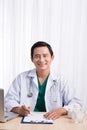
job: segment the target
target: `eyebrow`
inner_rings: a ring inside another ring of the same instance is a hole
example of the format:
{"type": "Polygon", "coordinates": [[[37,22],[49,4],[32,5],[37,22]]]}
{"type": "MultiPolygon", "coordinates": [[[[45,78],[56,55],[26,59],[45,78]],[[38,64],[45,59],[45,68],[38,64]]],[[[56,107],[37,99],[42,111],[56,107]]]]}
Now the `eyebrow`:
{"type": "Polygon", "coordinates": [[[48,55],[50,54],[46,53],[41,54],[37,53],[33,55],[48,55]]]}

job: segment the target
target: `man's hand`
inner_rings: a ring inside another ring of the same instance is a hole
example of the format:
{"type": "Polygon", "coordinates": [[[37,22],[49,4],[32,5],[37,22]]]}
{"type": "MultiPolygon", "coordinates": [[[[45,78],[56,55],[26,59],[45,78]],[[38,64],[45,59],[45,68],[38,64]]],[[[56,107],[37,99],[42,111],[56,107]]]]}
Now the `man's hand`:
{"type": "Polygon", "coordinates": [[[54,120],[58,118],[63,115],[66,115],[68,113],[66,109],[64,108],[58,108],[60,109],[56,109],[48,112],[44,115],[45,118],[54,120]]]}
{"type": "Polygon", "coordinates": [[[30,112],[30,107],[25,107],[27,106],[23,105],[20,107],[15,107],[10,111],[13,112],[20,114],[19,115],[23,116],[27,116],[30,112]]]}

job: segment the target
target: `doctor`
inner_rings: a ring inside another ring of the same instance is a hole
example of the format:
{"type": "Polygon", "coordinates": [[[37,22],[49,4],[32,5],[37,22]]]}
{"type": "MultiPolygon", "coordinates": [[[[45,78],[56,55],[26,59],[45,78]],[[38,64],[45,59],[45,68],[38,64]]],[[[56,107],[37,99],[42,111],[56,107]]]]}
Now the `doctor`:
{"type": "Polygon", "coordinates": [[[13,82],[6,95],[5,100],[5,106],[8,111],[11,111],[19,114],[23,116],[29,115],[30,111],[35,111],[46,112],[46,114],[44,116],[48,119],[52,119],[54,120],[58,118],[63,115],[65,115],[67,114],[69,109],[73,107],[74,104],[79,104],[81,107],[81,102],[79,98],[75,95],[75,93],[74,89],[68,86],[66,81],[60,76],[53,76],[55,75],[51,73],[50,66],[54,58],[53,52],[51,47],[48,43],[41,41],[37,41],[31,48],[31,60],[34,64],[35,65],[35,69],[19,74],[13,82]]]}

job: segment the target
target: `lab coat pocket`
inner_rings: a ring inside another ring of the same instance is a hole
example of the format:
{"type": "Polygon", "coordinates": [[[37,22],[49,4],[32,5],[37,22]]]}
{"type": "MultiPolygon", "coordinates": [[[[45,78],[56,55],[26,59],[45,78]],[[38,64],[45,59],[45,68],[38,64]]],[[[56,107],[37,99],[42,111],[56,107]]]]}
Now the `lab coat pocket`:
{"type": "Polygon", "coordinates": [[[52,109],[54,109],[58,108],[58,98],[56,94],[55,96],[52,92],[50,95],[50,104],[52,109]]]}
{"type": "Polygon", "coordinates": [[[52,96],[51,101],[51,103],[52,107],[56,109],[62,107],[62,105],[61,96],[56,93],[52,93],[51,96],[52,96]]]}
{"type": "Polygon", "coordinates": [[[51,104],[53,110],[54,109],[58,108],[58,103],[56,99],[55,98],[51,100],[51,104]]]}

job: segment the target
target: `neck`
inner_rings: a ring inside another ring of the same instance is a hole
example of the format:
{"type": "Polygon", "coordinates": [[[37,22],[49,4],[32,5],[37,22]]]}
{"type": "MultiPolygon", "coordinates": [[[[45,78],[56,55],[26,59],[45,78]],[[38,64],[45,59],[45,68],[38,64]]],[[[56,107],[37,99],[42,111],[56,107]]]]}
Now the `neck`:
{"type": "Polygon", "coordinates": [[[43,84],[44,81],[48,75],[49,75],[50,71],[37,71],[37,75],[41,85],[42,84],[43,84]]]}
{"type": "Polygon", "coordinates": [[[37,71],[37,75],[39,78],[43,78],[48,76],[50,72],[50,70],[46,71],[42,71],[44,70],[40,71],[37,71]]]}

